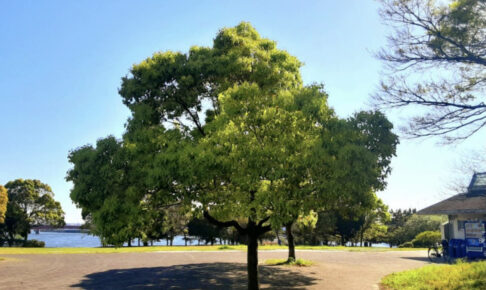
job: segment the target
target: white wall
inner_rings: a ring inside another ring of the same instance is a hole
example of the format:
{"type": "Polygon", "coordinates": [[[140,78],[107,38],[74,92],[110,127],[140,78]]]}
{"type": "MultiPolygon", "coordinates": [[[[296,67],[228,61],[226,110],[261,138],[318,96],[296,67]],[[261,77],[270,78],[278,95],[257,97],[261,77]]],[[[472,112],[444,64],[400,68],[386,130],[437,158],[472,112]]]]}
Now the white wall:
{"type": "MultiPolygon", "coordinates": [[[[459,215],[455,216],[449,216],[449,222],[453,225],[450,227],[452,230],[450,239],[465,239],[465,237],[464,226],[460,226],[458,222],[471,221],[486,221],[486,215],[459,215]]],[[[444,238],[443,226],[442,228],[441,226],[442,236],[444,238]]]]}

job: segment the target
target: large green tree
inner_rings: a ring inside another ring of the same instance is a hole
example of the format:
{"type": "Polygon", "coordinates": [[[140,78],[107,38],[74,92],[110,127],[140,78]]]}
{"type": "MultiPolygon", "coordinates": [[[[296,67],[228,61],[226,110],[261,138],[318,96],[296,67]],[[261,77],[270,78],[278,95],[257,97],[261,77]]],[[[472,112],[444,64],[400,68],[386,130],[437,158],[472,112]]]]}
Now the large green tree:
{"type": "Polygon", "coordinates": [[[61,227],[65,224],[64,219],[64,213],[59,202],[54,200],[54,194],[49,185],[45,184],[38,180],[24,179],[19,179],[8,182],[5,186],[8,193],[8,199],[7,210],[3,230],[8,237],[8,241],[11,246],[14,241],[16,235],[20,235],[26,241],[32,227],[36,226],[47,225],[57,227],[61,227]]]}
{"type": "MultiPolygon", "coordinates": [[[[258,289],[257,268],[257,238],[271,229],[267,223],[271,216],[266,198],[279,189],[272,183],[283,170],[276,164],[302,148],[295,147],[289,154],[278,154],[285,152],[285,143],[278,141],[279,136],[288,141],[293,133],[301,143],[305,136],[294,133],[297,124],[303,124],[302,114],[291,108],[295,106],[292,89],[301,87],[299,71],[300,63],[285,52],[277,49],[274,42],[261,38],[249,24],[243,23],[236,27],[221,30],[215,39],[212,48],[192,48],[188,54],[167,52],[157,54],[132,68],[131,74],[124,79],[120,90],[125,102],[134,113],[131,123],[140,124],[145,128],[171,126],[180,131],[186,145],[178,145],[183,154],[178,158],[180,178],[176,184],[181,186],[173,192],[182,192],[180,199],[187,197],[186,202],[197,201],[208,220],[219,226],[233,226],[248,237],[248,260],[249,288],[258,289]],[[235,218],[246,217],[246,224],[238,223],[235,218]],[[247,156],[248,161],[241,162],[247,156]],[[277,105],[282,105],[279,112],[277,105]]],[[[171,176],[161,175],[159,183],[174,184],[171,176]]],[[[168,158],[167,154],[159,154],[163,160],[168,158]]]]}
{"type": "Polygon", "coordinates": [[[456,0],[452,1],[416,0],[381,0],[381,17],[391,28],[392,33],[388,36],[389,43],[377,56],[388,64],[390,77],[383,80],[381,89],[375,96],[377,103],[386,107],[415,107],[415,116],[411,118],[409,126],[405,131],[409,136],[416,137],[441,135],[448,141],[462,140],[474,134],[486,126],[486,105],[484,92],[486,81],[486,44],[484,40],[486,35],[486,4],[484,0],[456,0]]]}
{"type": "Polygon", "coordinates": [[[97,209],[105,207],[106,199],[131,200],[131,193],[143,202],[157,201],[157,205],[151,203],[151,210],[174,204],[203,215],[208,221],[219,227],[233,227],[240,236],[246,236],[248,247],[248,277],[250,289],[258,289],[258,239],[273,227],[284,225],[328,202],[333,202],[342,195],[348,200],[357,200],[352,195],[360,195],[381,183],[388,170],[386,164],[394,153],[397,137],[390,133],[391,125],[378,113],[361,113],[348,120],[339,120],[327,104],[327,95],[319,85],[303,86],[299,71],[301,64],[296,58],[277,48],[275,42],[261,37],[249,23],[242,23],[235,27],[222,29],[215,38],[212,47],[192,47],[188,53],[160,52],[132,67],[130,74],[123,78],[119,93],[132,113],[123,139],[112,147],[128,150],[130,154],[120,159],[112,157],[98,146],[78,150],[69,157],[75,166],[68,176],[75,186],[71,195],[76,202],[91,207],[92,198],[97,209]],[[95,166],[83,166],[83,162],[94,162],[95,166]],[[123,158],[128,158],[128,174],[123,158]],[[96,174],[104,169],[108,170],[105,175],[96,174]],[[137,189],[130,190],[134,181],[137,189]],[[106,177],[109,186],[102,182],[106,177]]]}

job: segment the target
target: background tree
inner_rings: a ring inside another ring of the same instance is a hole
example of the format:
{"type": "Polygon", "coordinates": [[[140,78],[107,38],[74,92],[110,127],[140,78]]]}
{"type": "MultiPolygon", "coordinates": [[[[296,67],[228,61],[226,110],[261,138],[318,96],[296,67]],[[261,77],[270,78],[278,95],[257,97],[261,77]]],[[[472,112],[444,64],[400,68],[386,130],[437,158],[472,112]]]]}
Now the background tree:
{"type": "Polygon", "coordinates": [[[72,151],[69,155],[69,161],[75,166],[68,173],[66,179],[74,184],[70,196],[77,206],[81,208],[83,218],[89,217],[94,226],[93,233],[99,236],[104,245],[109,244],[119,246],[126,242],[130,244],[132,239],[140,235],[141,223],[141,211],[140,202],[143,196],[135,181],[130,179],[130,151],[112,136],[97,141],[96,147],[88,145],[72,151]]]}
{"type": "MultiPolygon", "coordinates": [[[[289,248],[289,260],[295,260],[295,253],[292,232],[292,225],[295,220],[296,213],[303,212],[310,207],[318,211],[342,208],[353,208],[361,212],[373,208],[375,198],[372,191],[385,189],[386,179],[391,170],[389,166],[392,158],[395,154],[398,137],[390,130],[394,127],[381,112],[361,111],[346,120],[334,119],[323,124],[317,143],[316,149],[312,157],[313,162],[307,164],[306,170],[297,174],[301,179],[306,172],[311,178],[293,184],[303,184],[307,186],[300,186],[300,190],[309,191],[309,187],[319,192],[305,204],[306,199],[300,199],[298,204],[291,205],[293,215],[288,218],[285,224],[289,248]]],[[[353,215],[350,220],[346,218],[347,213],[341,212],[337,215],[344,218],[338,220],[342,227],[338,227],[343,234],[351,224],[359,225],[351,220],[361,219],[353,215]]],[[[347,239],[354,235],[350,232],[341,237],[347,239]]],[[[295,191],[296,186],[290,188],[295,191]]]]}
{"type": "Polygon", "coordinates": [[[375,195],[374,198],[373,203],[369,209],[365,210],[363,214],[364,218],[363,223],[359,231],[359,242],[362,247],[365,240],[375,242],[381,238],[383,238],[386,233],[387,227],[385,224],[390,220],[390,215],[388,211],[388,207],[384,204],[382,200],[375,195]]]}
{"type": "Polygon", "coordinates": [[[164,232],[164,236],[167,240],[171,247],[173,245],[173,241],[176,236],[180,235],[184,235],[188,234],[188,222],[189,224],[191,214],[190,211],[184,210],[181,206],[175,205],[163,210],[165,214],[165,219],[163,225],[164,232]]]}
{"type": "Polygon", "coordinates": [[[335,242],[336,240],[335,236],[336,228],[337,217],[336,216],[335,211],[330,210],[326,210],[318,213],[318,217],[315,229],[314,229],[312,234],[316,236],[310,239],[315,241],[314,245],[320,243],[321,241],[324,245],[328,245],[330,241],[331,242],[335,242]]]}
{"type": "Polygon", "coordinates": [[[1,185],[0,186],[0,224],[4,223],[5,216],[7,208],[8,198],[7,189],[1,185]]]}
{"type": "Polygon", "coordinates": [[[64,226],[64,213],[59,202],[54,200],[54,194],[49,186],[38,180],[29,180],[18,179],[8,182],[5,186],[8,193],[8,201],[5,222],[3,229],[4,233],[8,238],[9,245],[13,245],[16,235],[19,235],[26,241],[32,227],[36,226],[45,225],[56,227],[60,227],[64,226]]]}
{"type": "Polygon", "coordinates": [[[341,245],[344,246],[350,241],[358,235],[360,229],[364,223],[364,216],[359,213],[360,209],[357,207],[346,207],[348,208],[335,212],[337,213],[336,220],[336,228],[335,230],[337,235],[339,236],[341,245]]]}
{"type": "Polygon", "coordinates": [[[469,150],[469,151],[460,153],[458,160],[454,163],[449,176],[444,180],[445,186],[445,190],[449,195],[467,192],[471,181],[473,174],[477,172],[486,172],[486,147],[483,147],[482,150],[469,150]]]}
{"type": "Polygon", "coordinates": [[[188,228],[188,234],[191,236],[196,237],[200,240],[204,240],[205,244],[209,244],[213,245],[216,241],[216,239],[221,237],[222,233],[222,229],[213,224],[209,223],[206,219],[194,218],[190,220],[187,226],[188,228]]]}
{"type": "Polygon", "coordinates": [[[386,225],[388,226],[386,238],[386,242],[391,246],[396,245],[395,246],[400,244],[400,239],[397,238],[397,235],[393,234],[395,232],[399,229],[404,227],[406,222],[410,217],[416,213],[416,209],[410,209],[406,209],[390,210],[390,219],[386,225]]]}
{"type": "Polygon", "coordinates": [[[315,239],[313,233],[316,227],[318,220],[318,214],[312,210],[307,216],[300,216],[295,223],[293,231],[295,232],[296,239],[295,244],[315,244],[315,239]]]}
{"type": "Polygon", "coordinates": [[[381,89],[373,98],[381,106],[394,108],[408,106],[420,107],[420,114],[413,117],[405,131],[411,137],[433,136],[440,135],[450,142],[465,139],[482,129],[486,124],[486,106],[484,92],[486,85],[486,44],[484,40],[486,36],[486,3],[481,0],[436,1],[430,0],[381,0],[380,16],[394,30],[388,38],[388,46],[378,53],[378,57],[387,63],[391,76],[382,82],[381,89]],[[415,71],[419,74],[410,74],[415,71]]]}
{"type": "Polygon", "coordinates": [[[392,246],[398,246],[406,242],[410,242],[419,234],[426,231],[438,231],[440,227],[441,223],[445,221],[445,218],[440,216],[423,216],[414,214],[407,219],[403,226],[397,227],[389,231],[387,234],[388,243],[392,246]]]}

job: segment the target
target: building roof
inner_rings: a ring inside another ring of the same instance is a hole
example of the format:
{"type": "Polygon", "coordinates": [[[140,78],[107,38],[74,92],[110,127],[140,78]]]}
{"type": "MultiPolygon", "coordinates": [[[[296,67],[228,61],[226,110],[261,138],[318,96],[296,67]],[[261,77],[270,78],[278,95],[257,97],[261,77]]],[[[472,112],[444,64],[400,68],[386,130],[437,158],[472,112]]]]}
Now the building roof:
{"type": "Polygon", "coordinates": [[[482,172],[484,173],[475,173],[468,188],[468,193],[471,194],[486,194],[486,172],[482,172]]]}
{"type": "Polygon", "coordinates": [[[469,214],[486,214],[486,195],[476,195],[472,196],[467,193],[462,193],[451,197],[419,211],[418,214],[427,215],[431,215],[435,214],[442,215],[469,214]]]}
{"type": "Polygon", "coordinates": [[[444,215],[469,214],[486,214],[486,172],[481,173],[475,173],[468,188],[468,192],[455,195],[447,199],[430,206],[419,211],[418,214],[427,215],[435,215],[433,214],[444,215]]]}

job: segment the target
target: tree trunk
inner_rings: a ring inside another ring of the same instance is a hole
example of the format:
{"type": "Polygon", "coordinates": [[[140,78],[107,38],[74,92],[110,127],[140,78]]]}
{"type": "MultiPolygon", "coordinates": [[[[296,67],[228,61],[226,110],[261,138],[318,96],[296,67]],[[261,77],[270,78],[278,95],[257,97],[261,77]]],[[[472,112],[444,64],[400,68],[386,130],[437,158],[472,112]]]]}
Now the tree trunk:
{"type": "Polygon", "coordinates": [[[281,241],[279,235],[279,231],[277,230],[275,230],[276,235],[277,239],[278,246],[279,245],[281,245],[281,241]]]}
{"type": "Polygon", "coordinates": [[[131,247],[131,237],[128,241],[128,247],[131,247]]]}
{"type": "Polygon", "coordinates": [[[27,243],[28,235],[27,233],[24,237],[23,244],[24,245],[27,243]]]}
{"type": "Polygon", "coordinates": [[[248,285],[248,290],[255,290],[259,289],[258,272],[258,237],[255,230],[254,226],[254,222],[250,222],[253,224],[250,231],[249,229],[248,235],[247,258],[248,285]]]}
{"type": "Polygon", "coordinates": [[[285,225],[288,243],[288,250],[289,248],[288,255],[288,262],[294,261],[296,260],[295,247],[294,238],[292,232],[292,226],[293,222],[290,222],[285,225]]]}
{"type": "Polygon", "coordinates": [[[264,226],[262,225],[268,221],[270,217],[265,218],[259,221],[258,224],[249,217],[248,219],[248,223],[246,228],[241,227],[238,222],[235,221],[221,222],[217,220],[210,216],[208,212],[204,212],[205,218],[211,223],[219,227],[235,227],[238,231],[239,235],[245,235],[247,239],[247,264],[248,286],[249,290],[259,290],[258,273],[258,237],[271,230],[270,225],[264,226]]]}

